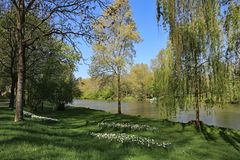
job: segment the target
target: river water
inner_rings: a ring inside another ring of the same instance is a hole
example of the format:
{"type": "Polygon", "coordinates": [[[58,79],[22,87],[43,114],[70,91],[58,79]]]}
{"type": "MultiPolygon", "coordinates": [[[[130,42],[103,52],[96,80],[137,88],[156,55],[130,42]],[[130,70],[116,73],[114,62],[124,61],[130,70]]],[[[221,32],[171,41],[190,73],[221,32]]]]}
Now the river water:
{"type": "MultiPolygon", "coordinates": [[[[168,119],[172,121],[181,122],[185,123],[195,119],[195,110],[192,108],[185,109],[167,108],[161,105],[153,104],[149,102],[122,102],[122,113],[128,115],[139,115],[142,117],[154,119],[168,119]]],[[[206,107],[200,108],[200,120],[207,124],[216,126],[221,127],[236,129],[240,129],[240,105],[235,105],[230,104],[222,106],[206,107]]],[[[84,107],[92,109],[101,110],[107,111],[113,113],[117,113],[117,102],[108,101],[90,100],[74,100],[71,105],[84,107]]]]}

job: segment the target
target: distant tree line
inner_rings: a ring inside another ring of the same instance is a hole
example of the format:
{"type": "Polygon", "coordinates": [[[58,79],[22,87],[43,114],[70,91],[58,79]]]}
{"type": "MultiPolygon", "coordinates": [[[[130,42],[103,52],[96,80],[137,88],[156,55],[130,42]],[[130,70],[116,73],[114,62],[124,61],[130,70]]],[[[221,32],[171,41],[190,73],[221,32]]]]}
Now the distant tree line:
{"type": "MultiPolygon", "coordinates": [[[[123,74],[122,75],[121,86],[121,90],[122,100],[126,101],[133,100],[144,101],[150,98],[153,98],[153,73],[151,69],[145,64],[136,64],[131,67],[130,71],[123,74]]],[[[117,82],[116,77],[109,80],[110,79],[93,78],[79,79],[77,87],[80,88],[80,89],[82,93],[80,98],[85,99],[91,99],[112,100],[117,100],[117,82]]]]}

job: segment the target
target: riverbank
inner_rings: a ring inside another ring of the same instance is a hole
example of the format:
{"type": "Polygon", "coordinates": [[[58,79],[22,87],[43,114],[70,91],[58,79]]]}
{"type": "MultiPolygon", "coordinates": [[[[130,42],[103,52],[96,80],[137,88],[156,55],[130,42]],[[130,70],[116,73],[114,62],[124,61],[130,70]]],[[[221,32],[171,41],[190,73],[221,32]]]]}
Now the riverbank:
{"type": "Polygon", "coordinates": [[[235,130],[211,127],[204,125],[202,129],[202,133],[199,133],[192,124],[183,125],[183,124],[159,120],[152,120],[145,118],[131,116],[111,114],[103,111],[99,111],[82,108],[69,108],[65,111],[61,112],[58,111],[54,112],[45,110],[45,113],[38,113],[36,114],[58,119],[60,122],[45,121],[26,118],[25,122],[15,124],[13,121],[14,113],[6,108],[0,108],[0,155],[1,159],[90,159],[103,160],[112,159],[114,160],[121,159],[125,160],[130,159],[142,160],[161,159],[187,160],[202,159],[237,160],[240,156],[240,131],[235,130]],[[134,140],[133,135],[139,139],[144,141],[143,144],[134,140]],[[157,143],[160,144],[164,143],[170,145],[162,146],[154,145],[157,143]],[[147,140],[153,140],[154,143],[146,141],[146,145],[144,139],[147,140]],[[120,138],[118,141],[116,137],[120,138]]]}
{"type": "MultiPolygon", "coordinates": [[[[87,97],[83,98],[77,98],[74,100],[90,100],[105,101],[117,101],[117,98],[113,98],[107,99],[101,97],[95,98],[90,98],[92,97],[86,98],[87,97]]],[[[138,102],[140,101],[136,98],[131,96],[126,96],[128,97],[122,97],[122,102],[138,102]]],[[[146,99],[144,100],[142,101],[149,101],[146,99]]]]}
{"type": "MultiPolygon", "coordinates": [[[[129,115],[136,116],[140,115],[141,117],[159,120],[164,119],[168,119],[175,122],[179,122],[186,123],[196,119],[196,112],[194,107],[188,107],[184,109],[178,110],[179,108],[176,107],[163,105],[159,104],[157,105],[153,103],[147,102],[122,102],[122,113],[129,115]]],[[[232,105],[216,106],[208,106],[200,108],[200,119],[206,124],[215,126],[220,127],[236,129],[240,129],[240,124],[239,120],[240,114],[240,105],[232,105]]],[[[81,106],[92,109],[102,110],[113,113],[117,113],[117,102],[113,101],[91,100],[75,100],[69,105],[77,106],[81,106]]]]}

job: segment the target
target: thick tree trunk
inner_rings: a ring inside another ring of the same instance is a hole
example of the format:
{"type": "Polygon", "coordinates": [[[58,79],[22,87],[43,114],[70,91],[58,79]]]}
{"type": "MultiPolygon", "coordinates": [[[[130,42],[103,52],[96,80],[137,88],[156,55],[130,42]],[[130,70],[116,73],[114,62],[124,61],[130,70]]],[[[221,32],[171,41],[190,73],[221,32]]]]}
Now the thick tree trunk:
{"type": "Polygon", "coordinates": [[[17,90],[16,103],[16,107],[15,122],[22,121],[23,119],[23,106],[24,90],[23,92],[24,88],[24,53],[23,48],[22,46],[20,50],[19,48],[19,56],[18,71],[18,75],[17,90]]]}
{"type": "Polygon", "coordinates": [[[24,74],[25,72],[25,66],[24,61],[25,57],[25,53],[24,34],[24,27],[25,19],[24,0],[19,0],[19,8],[16,7],[15,9],[17,10],[17,27],[18,31],[17,35],[18,51],[18,77],[17,86],[16,105],[15,122],[18,122],[23,120],[23,106],[24,92],[25,84],[24,86],[25,78],[24,74]]]}
{"type": "Polygon", "coordinates": [[[118,90],[118,114],[121,114],[121,79],[120,70],[117,76],[117,80],[118,90]]]}

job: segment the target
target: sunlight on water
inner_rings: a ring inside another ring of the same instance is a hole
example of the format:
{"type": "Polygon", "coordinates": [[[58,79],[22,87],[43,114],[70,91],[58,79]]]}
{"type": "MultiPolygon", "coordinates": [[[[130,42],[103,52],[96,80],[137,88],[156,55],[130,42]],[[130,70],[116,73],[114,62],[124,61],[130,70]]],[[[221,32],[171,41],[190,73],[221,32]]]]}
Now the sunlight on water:
{"type": "MultiPolygon", "coordinates": [[[[195,119],[195,113],[194,109],[182,110],[164,107],[164,106],[154,104],[147,102],[122,102],[122,113],[129,115],[139,115],[143,117],[155,119],[168,119],[174,121],[182,122],[186,123],[187,122],[195,119]]],[[[229,128],[240,129],[240,105],[234,105],[231,104],[220,107],[216,107],[218,106],[206,108],[202,107],[200,111],[200,117],[203,122],[207,124],[216,126],[229,128]]],[[[113,113],[117,113],[117,102],[92,100],[74,100],[72,105],[77,106],[82,106],[88,108],[107,111],[113,113]]]]}

